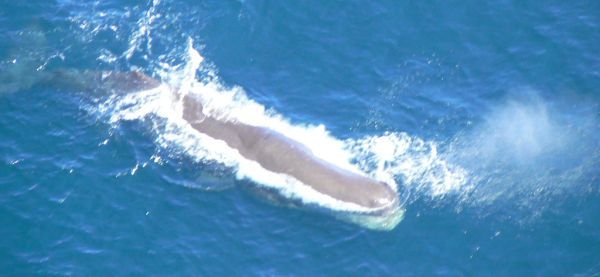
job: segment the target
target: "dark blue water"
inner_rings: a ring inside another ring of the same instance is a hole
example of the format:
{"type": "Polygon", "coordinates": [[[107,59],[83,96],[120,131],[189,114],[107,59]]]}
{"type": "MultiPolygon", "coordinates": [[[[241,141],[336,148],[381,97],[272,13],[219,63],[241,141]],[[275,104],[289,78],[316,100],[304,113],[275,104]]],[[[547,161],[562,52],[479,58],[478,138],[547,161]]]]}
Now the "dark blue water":
{"type": "Polygon", "coordinates": [[[294,275],[600,275],[600,54],[600,5],[593,1],[494,1],[490,2],[382,1],[375,3],[353,1],[299,2],[277,1],[0,1],[0,274],[5,275],[294,275]],[[370,175],[394,178],[406,210],[403,221],[391,231],[375,231],[327,213],[289,203],[266,192],[257,172],[243,172],[241,164],[214,145],[200,142],[179,128],[170,102],[153,94],[132,93],[134,102],[125,95],[80,90],[75,92],[40,81],[45,74],[59,69],[140,71],[168,83],[196,83],[195,93],[217,97],[237,93],[222,105],[242,106],[240,119],[289,131],[324,157],[346,159],[370,175]],[[192,66],[196,49],[205,59],[198,71],[192,66]]]}

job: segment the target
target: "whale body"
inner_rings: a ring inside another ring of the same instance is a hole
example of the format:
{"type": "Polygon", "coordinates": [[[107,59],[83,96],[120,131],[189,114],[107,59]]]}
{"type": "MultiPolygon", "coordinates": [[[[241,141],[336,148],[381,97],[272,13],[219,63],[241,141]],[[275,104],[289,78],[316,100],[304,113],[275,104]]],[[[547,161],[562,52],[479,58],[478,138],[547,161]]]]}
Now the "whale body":
{"type": "Polygon", "coordinates": [[[236,149],[244,158],[258,162],[262,167],[270,171],[288,175],[319,192],[341,201],[355,204],[372,210],[383,209],[398,202],[397,193],[386,184],[336,166],[323,160],[316,156],[305,146],[291,138],[265,127],[259,127],[233,121],[223,121],[203,114],[201,103],[187,94],[183,99],[183,118],[189,122],[194,129],[216,139],[223,140],[232,148],[236,149]]]}
{"type": "MultiPolygon", "coordinates": [[[[351,203],[363,208],[363,212],[355,212],[341,217],[369,228],[388,230],[392,229],[402,220],[404,211],[401,207],[397,192],[384,182],[347,170],[321,159],[305,146],[292,138],[266,127],[249,125],[241,122],[217,118],[204,114],[201,101],[189,95],[184,95],[182,100],[183,110],[183,119],[197,131],[215,139],[223,141],[231,148],[235,149],[246,159],[256,162],[266,170],[292,177],[320,193],[345,203],[351,203]]],[[[151,89],[160,86],[161,82],[140,72],[112,72],[61,70],[53,73],[45,79],[47,84],[64,89],[123,93],[151,89]]]]}

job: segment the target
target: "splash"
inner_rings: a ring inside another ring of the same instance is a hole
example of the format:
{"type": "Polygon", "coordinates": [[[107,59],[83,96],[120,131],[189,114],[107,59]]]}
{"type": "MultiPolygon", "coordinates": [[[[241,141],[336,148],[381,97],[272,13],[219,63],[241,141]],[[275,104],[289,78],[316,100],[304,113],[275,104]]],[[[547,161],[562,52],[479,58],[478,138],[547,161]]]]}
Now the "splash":
{"type": "MultiPolygon", "coordinates": [[[[405,189],[416,192],[417,197],[424,196],[434,199],[439,199],[449,195],[464,195],[471,191],[473,187],[468,182],[468,175],[467,171],[446,161],[438,152],[437,143],[425,141],[419,138],[412,137],[405,133],[388,133],[378,136],[370,136],[360,139],[346,141],[346,145],[353,155],[354,159],[361,169],[367,172],[372,172],[373,176],[382,180],[392,180],[398,177],[402,178],[405,189]]],[[[415,201],[416,197],[409,200],[415,201]]]]}
{"type": "Polygon", "coordinates": [[[151,54],[152,46],[152,37],[151,32],[154,21],[161,16],[157,11],[157,7],[160,3],[160,0],[153,0],[150,7],[146,12],[145,16],[141,17],[138,21],[138,29],[134,33],[132,38],[129,43],[129,47],[124,53],[124,57],[128,60],[132,58],[135,52],[139,50],[142,45],[143,41],[146,40],[146,51],[151,54]]]}

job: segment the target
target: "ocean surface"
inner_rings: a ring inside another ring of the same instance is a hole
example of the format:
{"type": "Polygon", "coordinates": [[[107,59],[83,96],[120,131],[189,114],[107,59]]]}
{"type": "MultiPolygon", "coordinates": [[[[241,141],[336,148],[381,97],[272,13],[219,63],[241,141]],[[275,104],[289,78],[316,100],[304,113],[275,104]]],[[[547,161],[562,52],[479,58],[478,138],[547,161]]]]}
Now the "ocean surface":
{"type": "Polygon", "coordinates": [[[309,276],[322,275],[347,276],[600,276],[600,1],[173,1],[169,0],[37,1],[0,1],[0,276],[67,275],[309,276]],[[316,195],[302,186],[250,164],[221,142],[199,135],[181,120],[181,106],[167,85],[204,99],[207,111],[257,126],[267,126],[303,143],[320,158],[392,184],[401,199],[405,217],[395,228],[387,231],[341,217],[336,211],[352,208],[316,195]],[[85,81],[84,72],[142,72],[166,84],[158,89],[128,92],[94,89],[89,82],[75,90],[68,82],[85,81]],[[62,70],[82,75],[81,79],[47,82],[46,76],[62,70]]]}

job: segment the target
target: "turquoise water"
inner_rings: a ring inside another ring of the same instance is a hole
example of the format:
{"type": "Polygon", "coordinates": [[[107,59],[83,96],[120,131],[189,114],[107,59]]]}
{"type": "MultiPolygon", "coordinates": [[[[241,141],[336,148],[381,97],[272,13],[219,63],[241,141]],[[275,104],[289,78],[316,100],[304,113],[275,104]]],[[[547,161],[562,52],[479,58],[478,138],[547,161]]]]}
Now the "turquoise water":
{"type": "Polygon", "coordinates": [[[517,1],[470,2],[332,1],[317,3],[279,1],[0,1],[0,274],[5,275],[360,275],[567,275],[597,276],[600,272],[600,70],[600,5],[592,1],[551,2],[517,1]],[[213,101],[209,107],[253,124],[270,126],[306,143],[317,155],[341,165],[353,166],[374,177],[394,181],[405,208],[404,219],[392,231],[374,231],[312,206],[326,203],[300,191],[293,200],[273,194],[291,187],[262,172],[247,169],[242,161],[215,142],[196,137],[178,123],[177,108],[164,91],[123,93],[68,89],[39,81],[44,74],[61,69],[128,71],[135,69],[213,101]],[[197,55],[205,61],[196,69],[197,55]]]}

